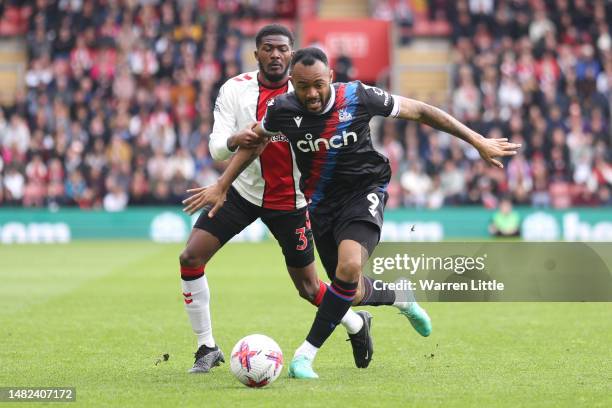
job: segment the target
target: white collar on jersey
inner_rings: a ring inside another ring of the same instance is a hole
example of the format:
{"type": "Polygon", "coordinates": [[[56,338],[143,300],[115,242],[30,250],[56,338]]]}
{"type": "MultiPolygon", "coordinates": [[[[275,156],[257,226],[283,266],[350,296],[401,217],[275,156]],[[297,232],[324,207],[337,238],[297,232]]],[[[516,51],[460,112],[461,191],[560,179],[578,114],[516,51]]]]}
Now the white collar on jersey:
{"type": "Polygon", "coordinates": [[[322,112],[318,113],[318,115],[322,115],[328,113],[332,108],[335,102],[335,88],[332,83],[331,85],[330,83],[331,93],[331,94],[327,104],[322,112]]]}

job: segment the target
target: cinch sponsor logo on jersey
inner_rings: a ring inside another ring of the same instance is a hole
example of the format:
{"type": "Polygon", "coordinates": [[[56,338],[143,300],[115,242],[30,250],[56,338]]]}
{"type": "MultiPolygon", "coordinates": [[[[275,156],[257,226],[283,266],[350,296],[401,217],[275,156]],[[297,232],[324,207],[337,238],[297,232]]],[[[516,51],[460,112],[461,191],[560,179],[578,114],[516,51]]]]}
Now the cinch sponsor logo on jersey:
{"type": "Polygon", "coordinates": [[[306,140],[298,140],[297,145],[298,149],[304,152],[316,152],[322,149],[327,150],[331,148],[340,148],[348,145],[357,142],[357,134],[354,132],[348,132],[344,130],[341,135],[335,135],[328,139],[320,138],[313,140],[313,134],[308,133],[304,136],[306,140]]]}

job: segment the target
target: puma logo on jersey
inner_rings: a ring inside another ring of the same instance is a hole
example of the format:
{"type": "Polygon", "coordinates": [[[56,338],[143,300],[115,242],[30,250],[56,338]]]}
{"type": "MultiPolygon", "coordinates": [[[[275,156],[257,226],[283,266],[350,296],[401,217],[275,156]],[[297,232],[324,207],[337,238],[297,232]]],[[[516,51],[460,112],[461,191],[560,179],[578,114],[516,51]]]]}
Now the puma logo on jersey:
{"type": "Polygon", "coordinates": [[[347,132],[345,129],[341,135],[335,135],[328,139],[320,138],[313,140],[313,136],[310,132],[304,136],[306,140],[299,140],[296,145],[299,150],[306,153],[309,152],[317,152],[321,150],[328,150],[331,148],[340,148],[348,145],[357,142],[357,134],[354,132],[347,132]]]}
{"type": "Polygon", "coordinates": [[[298,128],[300,127],[303,117],[301,116],[297,116],[293,118],[298,128]]]}

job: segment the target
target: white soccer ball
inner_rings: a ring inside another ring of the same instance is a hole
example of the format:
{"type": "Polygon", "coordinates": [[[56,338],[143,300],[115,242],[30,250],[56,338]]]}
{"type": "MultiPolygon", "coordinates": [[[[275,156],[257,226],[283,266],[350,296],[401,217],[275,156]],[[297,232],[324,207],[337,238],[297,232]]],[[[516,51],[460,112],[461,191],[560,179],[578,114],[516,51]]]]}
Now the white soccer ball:
{"type": "Polygon", "coordinates": [[[275,341],[269,337],[259,334],[254,334],[245,337],[238,341],[231,352],[230,369],[236,378],[246,386],[260,388],[272,383],[281,373],[283,366],[283,357],[281,349],[275,341]]]}

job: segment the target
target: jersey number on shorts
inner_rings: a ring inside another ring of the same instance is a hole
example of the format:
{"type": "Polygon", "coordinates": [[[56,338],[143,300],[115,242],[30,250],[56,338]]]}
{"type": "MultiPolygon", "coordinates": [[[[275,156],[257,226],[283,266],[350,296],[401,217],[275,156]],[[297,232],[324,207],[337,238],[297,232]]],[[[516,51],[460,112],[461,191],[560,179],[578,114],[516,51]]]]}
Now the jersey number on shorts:
{"type": "Polygon", "coordinates": [[[308,245],[308,239],[307,239],[305,231],[306,231],[306,227],[302,227],[295,230],[295,233],[299,235],[299,238],[300,244],[296,246],[296,250],[302,251],[306,249],[308,245]]]}
{"type": "Polygon", "coordinates": [[[380,203],[380,200],[377,194],[373,193],[371,193],[367,195],[367,199],[371,204],[369,207],[369,211],[373,217],[377,217],[377,211],[376,209],[380,203]]]}

